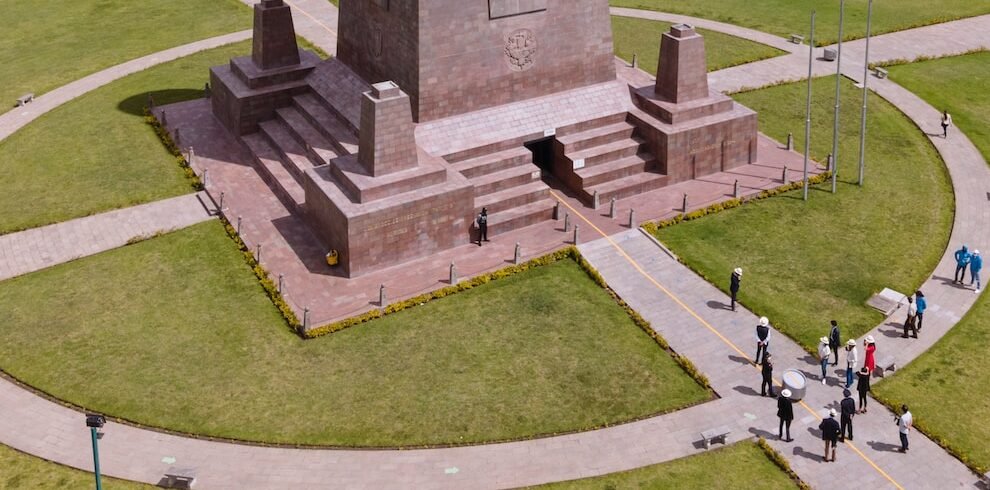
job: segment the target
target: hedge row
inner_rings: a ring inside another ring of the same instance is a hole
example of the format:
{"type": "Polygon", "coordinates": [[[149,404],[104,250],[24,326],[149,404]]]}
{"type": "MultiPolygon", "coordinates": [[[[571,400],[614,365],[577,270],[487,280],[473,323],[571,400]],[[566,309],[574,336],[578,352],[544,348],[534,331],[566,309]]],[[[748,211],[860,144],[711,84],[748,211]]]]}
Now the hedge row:
{"type": "Polygon", "coordinates": [[[802,490],[811,490],[812,487],[806,483],[794,472],[786,458],[769,445],[764,438],[760,437],[757,442],[757,444],[763,451],[771,461],[775,464],[791,478],[798,486],[802,490]]]}
{"type": "Polygon", "coordinates": [[[175,157],[176,162],[183,170],[186,176],[195,190],[200,191],[204,189],[203,183],[191,167],[186,157],[175,143],[168,131],[153,114],[147,106],[144,110],[145,117],[145,122],[152,128],[163,144],[168,152],[175,157]]]}

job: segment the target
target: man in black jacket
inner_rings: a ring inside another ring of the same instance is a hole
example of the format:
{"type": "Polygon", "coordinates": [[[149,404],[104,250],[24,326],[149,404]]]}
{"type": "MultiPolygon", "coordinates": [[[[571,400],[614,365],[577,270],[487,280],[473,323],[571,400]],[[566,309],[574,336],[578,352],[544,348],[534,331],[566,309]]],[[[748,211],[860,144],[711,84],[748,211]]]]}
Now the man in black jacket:
{"type": "Polygon", "coordinates": [[[733,272],[730,277],[731,308],[735,312],[735,307],[737,300],[737,295],[740,288],[741,276],[743,272],[741,268],[736,268],[733,272]]]}
{"type": "Polygon", "coordinates": [[[487,208],[483,207],[476,221],[479,230],[478,241],[478,245],[481,246],[483,241],[487,242],[488,240],[487,232],[488,228],[488,215],[487,208]]]}
{"type": "Polygon", "coordinates": [[[833,366],[838,365],[838,354],[841,343],[841,334],[837,321],[833,320],[831,322],[831,327],[829,335],[829,345],[831,350],[834,354],[834,361],[833,366]]]}
{"type": "Polygon", "coordinates": [[[762,365],[763,356],[768,352],[768,348],[770,336],[769,322],[767,317],[760,317],[758,326],[756,328],[757,352],[754,364],[758,365],[762,365]]]}
{"type": "Polygon", "coordinates": [[[838,437],[840,433],[840,423],[834,419],[837,413],[835,409],[831,409],[829,417],[824,419],[820,424],[819,428],[822,432],[822,438],[825,442],[825,449],[824,462],[830,461],[829,456],[829,452],[831,448],[831,461],[835,463],[836,457],[836,447],[838,443],[838,437]]]}
{"type": "Polygon", "coordinates": [[[790,399],[791,393],[789,389],[783,389],[780,393],[778,400],[778,410],[777,415],[780,421],[778,436],[781,439],[787,442],[791,442],[790,429],[791,423],[794,417],[793,410],[793,403],[790,399]],[[787,436],[784,440],[785,427],[787,436]]]}
{"type": "Polygon", "coordinates": [[[853,418],[856,413],[856,404],[851,395],[850,390],[846,389],[843,392],[844,397],[840,404],[841,415],[840,418],[840,441],[845,441],[846,438],[853,441],[853,418]]]}
{"type": "Polygon", "coordinates": [[[762,379],[761,388],[761,396],[767,396],[767,392],[769,389],[769,396],[775,396],[773,382],[773,364],[771,360],[771,354],[765,354],[761,368],[762,379]]]}

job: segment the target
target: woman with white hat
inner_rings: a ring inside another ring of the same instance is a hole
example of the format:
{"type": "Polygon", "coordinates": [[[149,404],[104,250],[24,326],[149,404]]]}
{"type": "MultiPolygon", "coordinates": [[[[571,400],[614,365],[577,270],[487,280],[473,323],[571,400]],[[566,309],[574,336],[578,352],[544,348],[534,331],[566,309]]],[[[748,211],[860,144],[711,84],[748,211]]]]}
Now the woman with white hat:
{"type": "Polygon", "coordinates": [[[763,355],[767,353],[770,337],[770,331],[768,319],[767,317],[761,317],[756,328],[757,351],[755,363],[757,365],[762,365],[763,355]]]}
{"type": "Polygon", "coordinates": [[[858,352],[856,342],[854,339],[849,339],[846,344],[845,351],[846,349],[847,365],[845,374],[846,376],[846,383],[845,387],[848,389],[853,385],[854,373],[858,365],[858,352]]]}
{"type": "Polygon", "coordinates": [[[737,295],[740,288],[741,278],[743,271],[743,269],[736,267],[730,277],[731,308],[732,311],[735,311],[735,307],[737,300],[737,295]]]}
{"type": "Polygon", "coordinates": [[[778,438],[787,442],[791,442],[790,429],[791,423],[794,417],[793,410],[793,401],[790,399],[791,391],[785,388],[780,393],[778,400],[778,410],[777,415],[780,421],[778,434],[778,438]],[[786,428],[786,439],[783,438],[786,428]]]}
{"type": "Polygon", "coordinates": [[[823,385],[827,383],[827,370],[832,353],[829,344],[829,337],[821,337],[818,349],[818,354],[821,366],[822,376],[821,381],[823,385]]]}
{"type": "Polygon", "coordinates": [[[865,350],[865,361],[864,365],[869,371],[872,374],[876,366],[876,349],[877,349],[874,338],[869,334],[864,340],[865,350]]]}

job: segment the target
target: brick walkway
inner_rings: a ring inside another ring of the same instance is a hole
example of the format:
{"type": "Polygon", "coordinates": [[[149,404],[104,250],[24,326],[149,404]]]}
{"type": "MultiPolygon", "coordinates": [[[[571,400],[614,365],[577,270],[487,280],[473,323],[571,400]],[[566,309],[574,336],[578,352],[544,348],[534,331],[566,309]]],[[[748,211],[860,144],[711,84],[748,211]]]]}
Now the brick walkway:
{"type": "Polygon", "coordinates": [[[0,236],[0,281],[108,250],[124,246],[129,240],[183,228],[212,218],[203,202],[213,205],[203,193],[186,195],[46,226],[0,236]]]}
{"type": "MultiPolygon", "coordinates": [[[[106,474],[156,484],[171,463],[198,467],[203,488],[271,488],[327,486],[361,488],[501,488],[603,474],[660,462],[698,452],[697,433],[712,425],[728,425],[734,429],[729,442],[752,436],[775,433],[774,409],[768,400],[752,394],[760,376],[742,359],[750,357],[753,315],[747,312],[729,313],[715,304],[727,302],[722,293],[666,256],[638,230],[624,231],[614,222],[604,233],[617,235],[582,245],[583,250],[616,289],[712,380],[722,399],[668,415],[596,431],[530,441],[449,449],[397,451],[349,451],[272,449],[182,438],[110,423],[100,448],[106,474]]],[[[820,441],[814,438],[815,416],[837,400],[837,387],[810,386],[806,409],[797,407],[792,444],[775,443],[801,476],[817,487],[869,484],[873,487],[947,488],[973,485],[977,477],[918,433],[913,434],[911,454],[903,455],[890,451],[897,438],[891,415],[874,405],[869,415],[857,418],[855,444],[840,448],[840,465],[819,464],[820,441]]],[[[0,440],[15,448],[82,469],[90,468],[88,436],[79,413],[43,399],[3,379],[0,383],[0,405],[7,416],[0,418],[0,440]]],[[[934,142],[946,161],[956,187],[957,211],[950,253],[962,238],[974,245],[987,241],[977,219],[985,218],[981,193],[988,187],[987,166],[966,138],[958,134],[934,142]]],[[[922,341],[897,346],[906,361],[916,355],[969,308],[976,295],[930,281],[925,287],[933,305],[922,341]]],[[[871,81],[871,85],[927,130],[937,122],[933,109],[890,82],[871,81]]],[[[778,358],[778,371],[787,366],[801,367],[813,375],[815,367],[794,343],[776,334],[773,349],[778,358]]],[[[959,41],[934,48],[945,31],[923,28],[911,34],[911,43],[890,42],[958,53],[959,41]]],[[[786,70],[774,72],[765,68],[733,75],[737,84],[763,85],[768,72],[777,78],[788,76],[786,70]]],[[[589,222],[605,229],[601,215],[594,212],[589,222]]],[[[885,37],[877,37],[874,44],[881,54],[885,37]]],[[[944,278],[945,258],[934,275],[944,278]]],[[[730,80],[721,71],[712,79],[730,80]]],[[[880,336],[883,350],[889,342],[880,336]]],[[[986,22],[983,17],[965,22],[986,22]]]]}

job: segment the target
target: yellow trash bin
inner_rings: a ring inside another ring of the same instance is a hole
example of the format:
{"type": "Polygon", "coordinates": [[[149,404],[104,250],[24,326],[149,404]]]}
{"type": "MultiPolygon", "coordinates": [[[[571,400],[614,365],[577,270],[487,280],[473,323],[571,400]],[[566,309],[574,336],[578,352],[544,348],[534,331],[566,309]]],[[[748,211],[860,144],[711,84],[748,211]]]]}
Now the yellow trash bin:
{"type": "Polygon", "coordinates": [[[329,266],[334,266],[338,264],[339,256],[337,250],[332,250],[326,254],[326,261],[329,266]]]}

